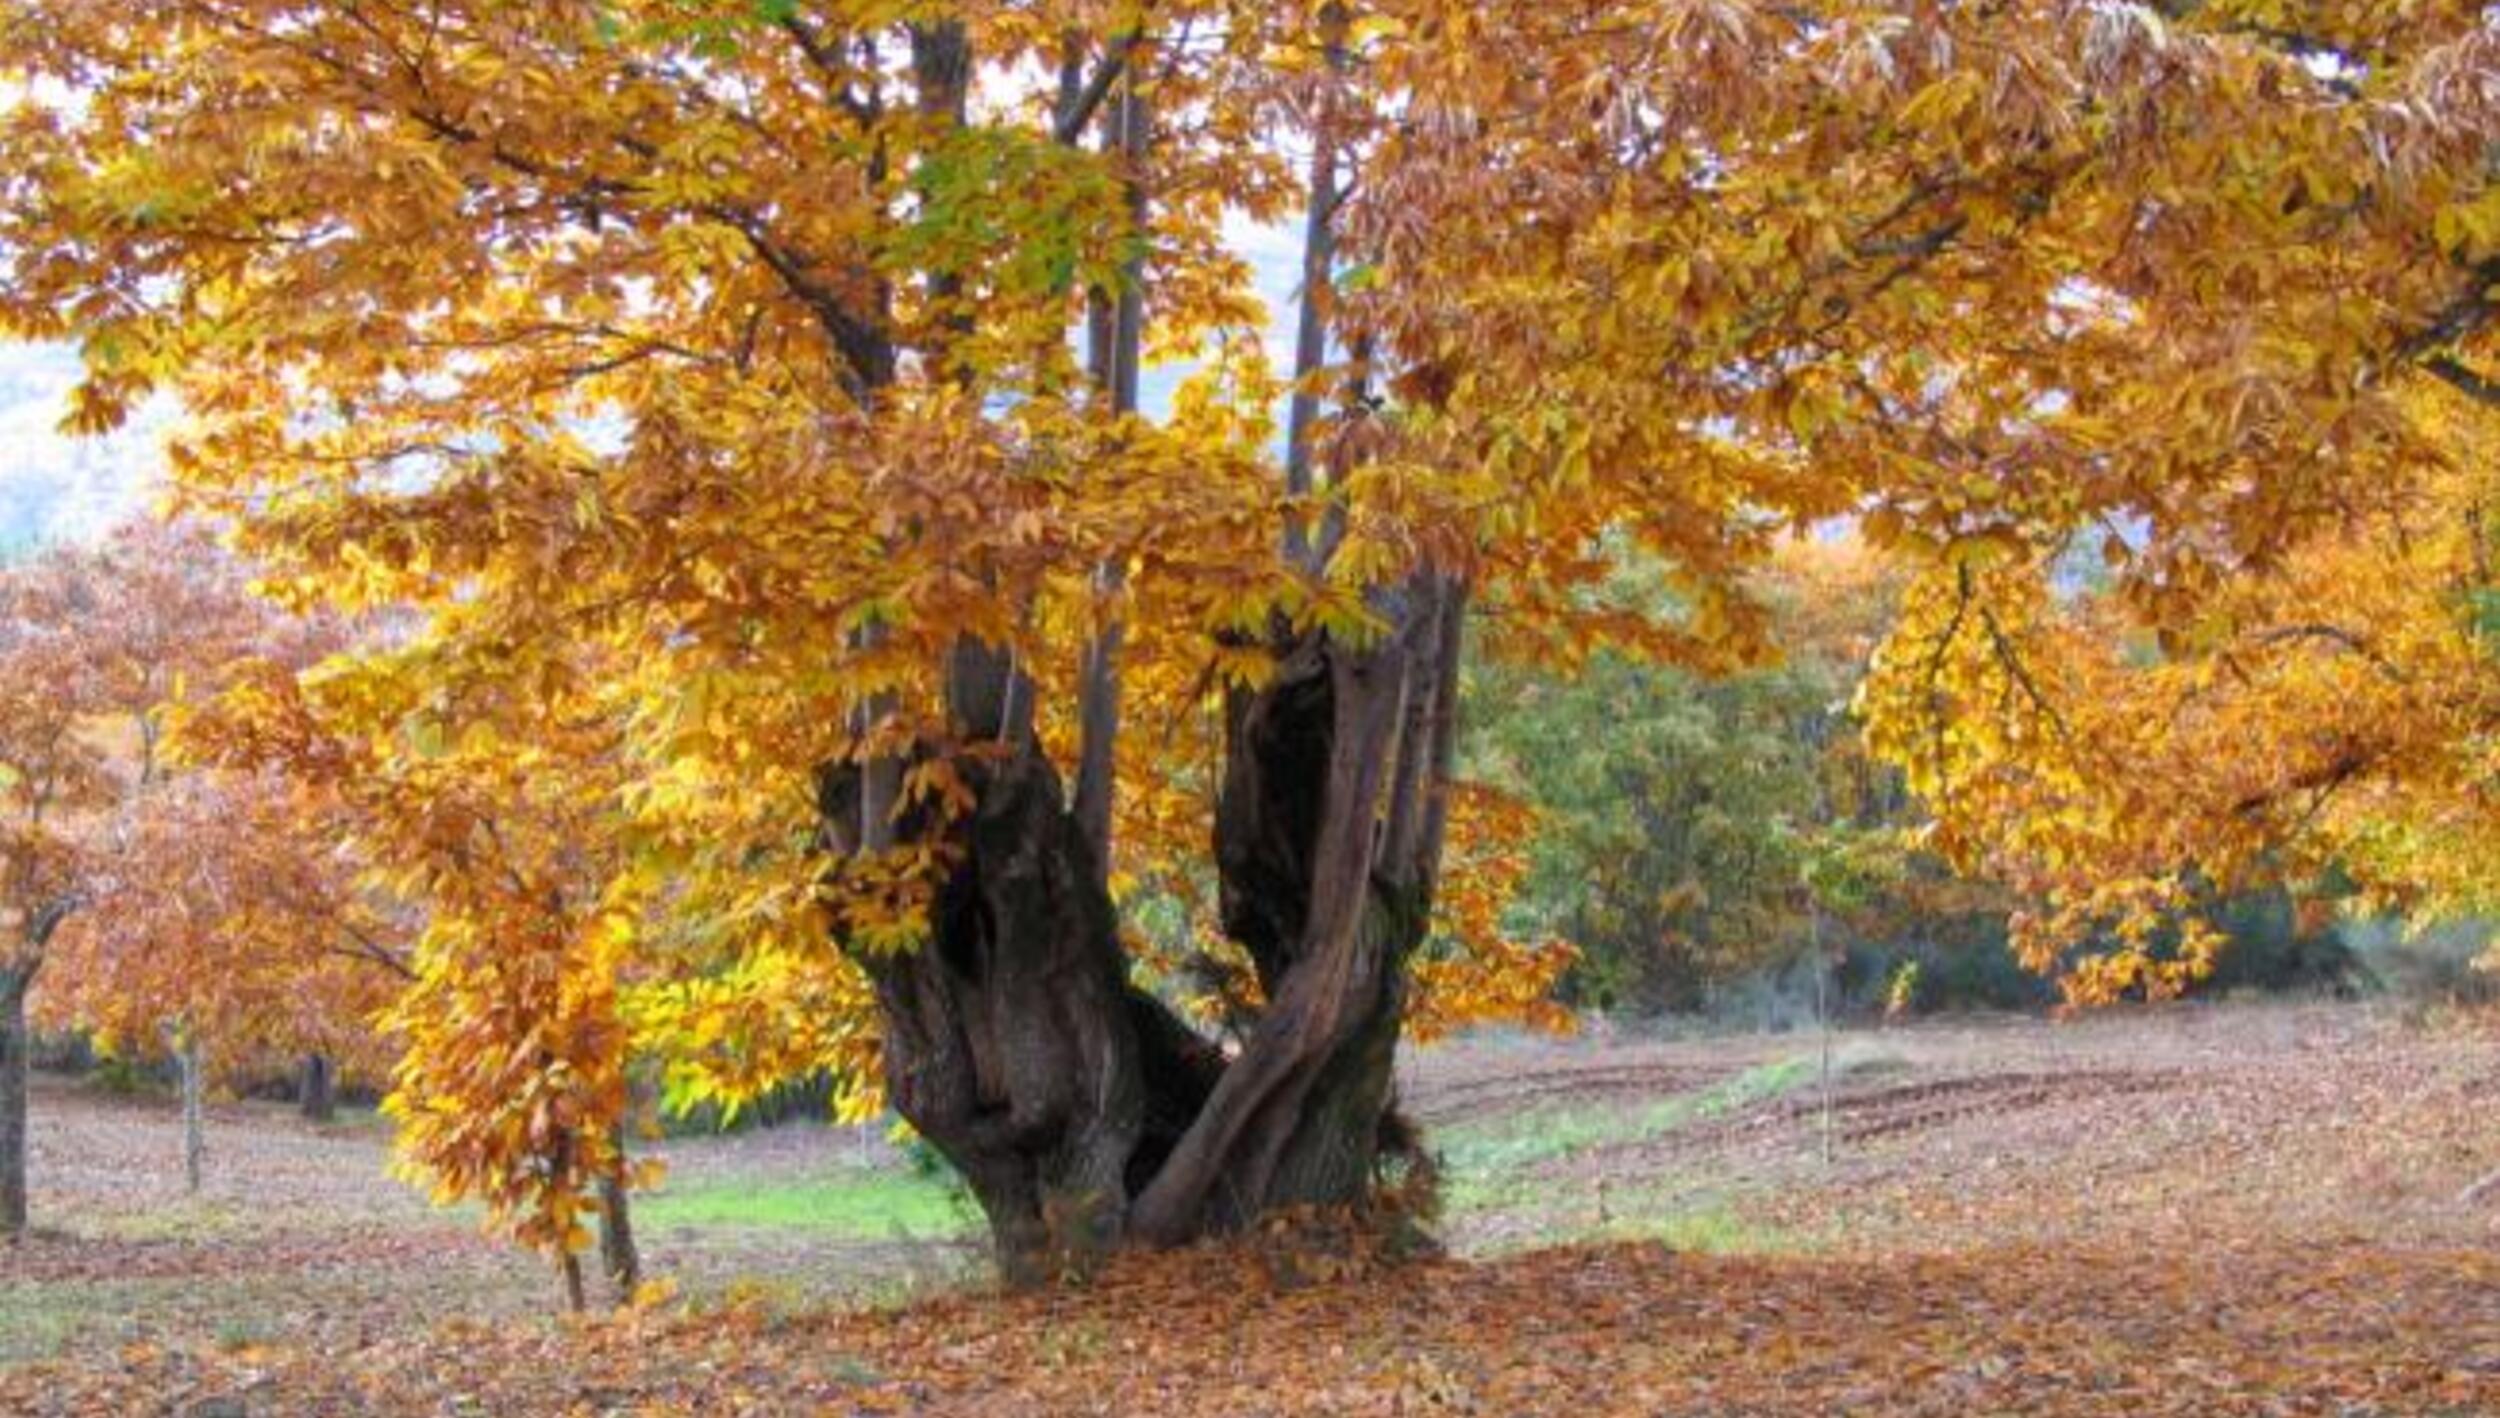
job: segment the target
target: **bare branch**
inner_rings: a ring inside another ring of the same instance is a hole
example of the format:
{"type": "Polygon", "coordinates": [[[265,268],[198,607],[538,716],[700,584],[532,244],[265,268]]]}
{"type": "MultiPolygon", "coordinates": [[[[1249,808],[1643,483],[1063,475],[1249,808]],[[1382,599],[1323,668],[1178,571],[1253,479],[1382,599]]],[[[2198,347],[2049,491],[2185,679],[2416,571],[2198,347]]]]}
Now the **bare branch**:
{"type": "Polygon", "coordinates": [[[824,80],[828,95],[843,112],[865,128],[876,122],[879,115],[877,108],[861,98],[852,88],[853,70],[843,60],[837,48],[828,45],[799,18],[791,16],[779,20],[779,26],[793,41],[824,80]]]}
{"type": "Polygon", "coordinates": [[[341,928],[350,938],[350,944],[329,946],[325,952],[377,965],[408,981],[415,981],[419,977],[412,965],[402,956],[352,922],[341,921],[341,928]]]}
{"type": "Polygon", "coordinates": [[[1982,604],[1979,608],[1985,630],[1997,660],[2023,694],[2050,723],[2061,741],[2071,746],[2075,738],[2063,714],[2041,689],[1992,610],[1982,604]]]}

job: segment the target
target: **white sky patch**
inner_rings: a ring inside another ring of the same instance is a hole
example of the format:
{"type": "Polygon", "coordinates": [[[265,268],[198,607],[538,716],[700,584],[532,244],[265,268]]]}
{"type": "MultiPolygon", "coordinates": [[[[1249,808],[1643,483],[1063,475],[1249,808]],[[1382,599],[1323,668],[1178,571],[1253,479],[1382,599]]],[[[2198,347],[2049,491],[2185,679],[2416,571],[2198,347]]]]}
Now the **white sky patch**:
{"type": "MultiPolygon", "coordinates": [[[[1284,224],[1259,223],[1236,211],[1227,211],[1224,226],[1225,243],[1252,266],[1254,292],[1268,310],[1261,337],[1270,366],[1279,376],[1289,375],[1293,365],[1301,265],[1300,220],[1284,224]]],[[[1158,418],[1168,415],[1177,385],[1200,366],[1197,360],[1173,360],[1149,364],[1140,377],[1140,404],[1147,415],[1158,418]]]]}
{"type": "Polygon", "coordinates": [[[61,344],[0,344],[0,550],[51,540],[91,541],[140,511],[163,485],[163,445],[176,420],[177,410],[169,399],[150,400],[119,432],[101,438],[74,438],[57,428],[80,373],[75,349],[61,344]]]}
{"type": "Polygon", "coordinates": [[[1270,312],[1264,337],[1271,364],[1281,372],[1292,368],[1302,249],[1301,223],[1259,223],[1236,211],[1227,211],[1223,234],[1228,245],[1253,265],[1255,290],[1270,312]]]}

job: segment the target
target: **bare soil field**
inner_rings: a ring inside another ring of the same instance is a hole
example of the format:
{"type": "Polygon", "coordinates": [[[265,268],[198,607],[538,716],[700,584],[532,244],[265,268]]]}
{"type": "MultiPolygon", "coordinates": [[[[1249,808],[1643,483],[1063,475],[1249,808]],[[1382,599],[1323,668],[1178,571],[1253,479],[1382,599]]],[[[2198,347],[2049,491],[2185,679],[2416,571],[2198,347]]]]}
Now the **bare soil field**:
{"type": "Polygon", "coordinates": [[[2241,1006],[2098,1014],[2064,1022],[2001,1019],[1841,1034],[1833,1041],[1828,1115],[1817,1040],[1793,1035],[1650,1043],[1600,1039],[1470,1041],[1410,1065],[1409,1104],[1457,1163],[1455,1240],[1465,1252],[1601,1234],[1635,1234],[1714,1199],[1744,1223],[1755,1248],[1859,1254],[1964,1250],[1999,1241],[2159,1240],[2211,1231],[2412,1246],[2489,1246],[2500,1239],[2499,1183],[2474,1202],[2462,1195],[2500,1162],[2500,1028],[2471,1018],[2425,1023],[2366,1006],[2241,1006]],[[1502,1186],[1528,1204],[1467,1211],[1469,1185],[1502,1186]],[[1468,1168],[1478,1149],[1499,1168],[1468,1168]]]}
{"type": "MultiPolygon", "coordinates": [[[[184,1193],[178,1112],[165,1100],[113,1096],[67,1080],[38,1079],[32,1098],[32,1237],[19,1247],[0,1246],[0,1364],[59,1354],[111,1352],[132,1341],[248,1346],[277,1340],[350,1349],[379,1335],[454,1320],[542,1319],[557,1296],[555,1276],[543,1261],[488,1236],[476,1208],[439,1208],[391,1172],[387,1126],[371,1113],[314,1126],[278,1104],[230,1103],[210,1109],[208,1162],[200,1195],[184,1193]]],[[[669,1187],[648,1202],[640,1239],[647,1266],[691,1295],[751,1294],[789,1303],[900,1296],[959,1283],[979,1271],[970,1217],[943,1188],[900,1171],[892,1149],[832,1127],[802,1124],[767,1132],[655,1144],[671,1165],[669,1187]],[[824,1202],[824,1216],[745,1215],[742,1203],[758,1198],[824,1202]]]]}
{"type": "Polygon", "coordinates": [[[1824,1055],[1814,1036],[1471,1038],[1408,1059],[1402,1095],[1442,1156],[1446,1261],[1378,1272],[1238,1257],[1126,1267],[1092,1291],[1004,1299],[986,1294],[975,1219],[958,1195],[880,1142],[818,1125],[662,1143],[669,1181],[639,1204],[647,1261],[677,1295],[652,1311],[586,1327],[557,1321],[548,1268],[484,1237],[475,1213],[438,1210],[388,1172],[387,1135],[371,1117],[316,1128],[266,1104],[215,1108],[207,1189],[182,1195],[178,1120],[169,1105],[46,1080],[35,1095],[35,1237],[0,1254],[0,1412],[1541,1412],[1567,1398],[1585,1412],[2500,1412],[2500,1062],[2500,1031],[2487,1019],[2430,1020],[2347,1005],[2196,1008],[1844,1032],[1824,1055]],[[1307,1366],[1255,1347],[1260,1332],[1288,1352],[1297,1316],[1353,1326],[1307,1366]]]}

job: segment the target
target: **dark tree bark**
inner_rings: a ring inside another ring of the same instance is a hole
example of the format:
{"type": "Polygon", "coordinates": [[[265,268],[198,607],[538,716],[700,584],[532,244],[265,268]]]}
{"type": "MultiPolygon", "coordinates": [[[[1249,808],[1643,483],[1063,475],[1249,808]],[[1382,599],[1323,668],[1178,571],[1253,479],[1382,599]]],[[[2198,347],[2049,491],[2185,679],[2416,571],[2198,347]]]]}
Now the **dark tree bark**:
{"type": "MultiPolygon", "coordinates": [[[[944,834],[955,863],[932,903],[930,940],[916,952],[865,960],[882,1006],[888,1090],[898,1110],[957,1168],[988,1216],[1002,1269],[1015,1281],[1038,1279],[1056,1261],[1078,1262],[1115,1244],[1124,1228],[1132,1172],[1169,1150],[1213,1076],[1218,1057],[1153,1000],[1129,984],[1112,908],[1079,828],[1062,801],[1058,775],[1037,751],[1021,747],[996,760],[970,759],[961,764],[978,805],[944,834]]],[[[825,808],[829,825],[850,820],[857,774],[828,774],[825,808]]],[[[914,840],[930,830],[926,822],[905,822],[901,834],[914,840]]]]}
{"type": "MultiPolygon", "coordinates": [[[[1330,307],[1336,275],[1337,236],[1334,216],[1342,199],[1332,87],[1320,106],[1307,173],[1307,201],[1298,304],[1294,380],[1288,406],[1284,473],[1288,494],[1299,499],[1313,491],[1320,396],[1312,381],[1326,363],[1331,327],[1330,307]]],[[[1345,41],[1348,17],[1342,5],[1324,5],[1320,18],[1326,64],[1333,73],[1342,73],[1349,61],[1345,41]]],[[[1308,526],[1297,516],[1286,528],[1286,556],[1297,562],[1310,562],[1313,552],[1308,526]]]]}
{"type": "Polygon", "coordinates": [[[567,1249],[558,1258],[557,1266],[569,1313],[580,1314],[586,1312],[587,1302],[580,1256],[567,1249]]]}
{"type": "Polygon", "coordinates": [[[1383,1140],[1405,1137],[1390,1111],[1395,1046],[1404,1008],[1404,967],[1427,931],[1437,852],[1428,795],[1438,796],[1435,714],[1409,708],[1437,704],[1444,602],[1456,593],[1426,579],[1402,599],[1399,633],[1376,647],[1351,649],[1319,637],[1295,647],[1267,688],[1235,698],[1229,718],[1226,775],[1215,824],[1224,929],[1251,955],[1269,1005],[1182,1144],[1137,1199],[1132,1220],[1140,1238],[1163,1245],[1237,1228],[1280,1206],[1360,1204],[1377,1171],[1383,1140]]]}
{"type": "MultiPolygon", "coordinates": [[[[1112,618],[1086,648],[1079,693],[1080,748],[1074,790],[1074,815],[1099,869],[1108,872],[1111,850],[1113,795],[1121,718],[1119,664],[1125,641],[1125,625],[1112,618]]],[[[1097,288],[1087,293],[1088,368],[1096,396],[1114,418],[1138,412],[1144,336],[1143,255],[1124,262],[1117,292],[1097,288]]],[[[1151,111],[1132,66],[1125,75],[1119,99],[1104,109],[1101,138],[1103,151],[1118,155],[1125,206],[1134,231],[1142,237],[1149,229],[1150,203],[1142,178],[1152,131],[1151,111]]],[[[1125,583],[1125,568],[1113,561],[1096,569],[1097,584],[1104,595],[1117,595],[1125,583]]],[[[1073,103],[1072,88],[1061,107],[1073,103]]]]}
{"type": "Polygon", "coordinates": [[[603,1269],[618,1305],[630,1304],[642,1281],[641,1260],[632,1225],[629,1194],[622,1173],[622,1141],[619,1145],[620,1170],[601,1177],[598,1188],[599,1240],[603,1269]]]}
{"type": "MultiPolygon", "coordinates": [[[[1003,1272],[1026,1283],[1124,1242],[1166,1246],[1237,1230],[1281,1206],[1357,1206],[1367,1197],[1386,1146],[1406,1146],[1390,1099],[1407,960],[1426,933],[1453,714],[1460,589],[1426,575],[1384,606],[1406,629],[1373,647],[1351,650],[1319,636],[1288,646],[1272,683],[1233,699],[1216,843],[1225,927],[1251,954],[1270,1003],[1233,1061],[1129,980],[1113,908],[1055,769],[1021,732],[956,759],[975,807],[944,827],[908,814],[894,828],[898,841],[940,841],[948,866],[931,905],[929,941],[913,953],[864,958],[885,1018],[888,1088],[896,1107],[961,1173],[989,1219],[1003,1272]]],[[[836,847],[858,851],[860,773],[843,768],[826,773],[821,812],[836,847]]],[[[994,702],[997,693],[966,693],[958,679],[958,708],[994,702]]]]}
{"type": "Polygon", "coordinates": [[[298,1101],[300,1115],[307,1121],[322,1123],[332,1121],[335,1115],[335,1090],[332,1066],[326,1056],[316,1053],[307,1056],[302,1069],[298,1101]]]}
{"type": "Polygon", "coordinates": [[[28,1194],[27,1077],[31,1042],[24,1004],[32,972],[0,969],[0,1240],[22,1237],[28,1225],[28,1194]]]}

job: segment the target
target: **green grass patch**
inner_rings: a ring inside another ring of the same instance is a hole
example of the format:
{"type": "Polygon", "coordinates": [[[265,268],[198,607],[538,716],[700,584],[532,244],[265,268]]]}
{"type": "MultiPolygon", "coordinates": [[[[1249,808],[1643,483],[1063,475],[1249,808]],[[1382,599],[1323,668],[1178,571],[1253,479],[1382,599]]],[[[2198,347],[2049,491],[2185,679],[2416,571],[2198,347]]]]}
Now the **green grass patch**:
{"type": "Polygon", "coordinates": [[[1711,1204],[1654,1217],[1634,1215],[1621,1218],[1599,1228],[1596,1235],[1608,1239],[1653,1239],[1675,1250],[1711,1254],[1761,1254],[1797,1250],[1796,1240],[1782,1231],[1748,1220],[1729,1205],[1711,1204]]]}
{"type": "Polygon", "coordinates": [[[1806,1254],[1828,1246],[1829,1237],[1773,1225],[1746,1214],[1725,1190],[1684,1180],[1669,1179],[1655,1186],[1612,1187],[1606,1196],[1604,1213],[1577,1226],[1563,1225],[1561,1240],[1656,1240],[1676,1250],[1710,1254],[1806,1254]]]}
{"type": "Polygon", "coordinates": [[[635,1218],[653,1225],[768,1230],[803,1230],[822,1235],[864,1240],[953,1238],[970,1232],[978,1226],[977,1207],[956,1187],[943,1180],[908,1173],[859,1170],[801,1181],[760,1184],[725,1182],[672,1188],[635,1199],[635,1218]]]}
{"type": "Polygon", "coordinates": [[[1731,1207],[1712,1181],[1666,1174],[1560,1183],[1546,1165],[1583,1153],[1641,1144],[1814,1085],[1818,1066],[1812,1057],[1793,1057],[1760,1065],[1703,1088],[1638,1102],[1611,1099],[1556,1101],[1461,1125],[1439,1135],[1445,1207],[1454,1220],[1486,1223],[1496,1251],[1606,1239],[1653,1239],[1680,1250],[1754,1253],[1808,1249],[1811,1243],[1750,1223],[1731,1207]]]}
{"type": "Polygon", "coordinates": [[[1759,1065],[1708,1087],[1630,1106],[1614,1100],[1589,1102],[1569,1101],[1533,1106],[1513,1114],[1461,1124],[1436,1136],[1454,1206],[1465,1206],[1471,1187],[1490,1188],[1498,1194],[1515,1174],[1542,1163],[1596,1148],[1638,1143],[1788,1093],[1815,1081],[1816,1061],[1801,1056],[1759,1065]]]}
{"type": "Polygon", "coordinates": [[[185,1244],[204,1244],[265,1231],[270,1217],[249,1213],[238,1204],[215,1199],[185,1197],[140,1212],[110,1212],[79,1219],[69,1227],[75,1232],[116,1241],[185,1244]]]}
{"type": "Polygon", "coordinates": [[[108,1345],[135,1337],[135,1322],[127,1317],[158,1301],[170,1287],[163,1285],[96,1283],[15,1284],[0,1300],[0,1366],[53,1357],[80,1339],[108,1345]]]}

